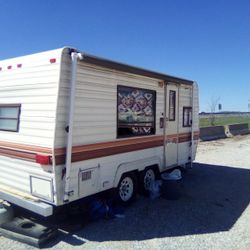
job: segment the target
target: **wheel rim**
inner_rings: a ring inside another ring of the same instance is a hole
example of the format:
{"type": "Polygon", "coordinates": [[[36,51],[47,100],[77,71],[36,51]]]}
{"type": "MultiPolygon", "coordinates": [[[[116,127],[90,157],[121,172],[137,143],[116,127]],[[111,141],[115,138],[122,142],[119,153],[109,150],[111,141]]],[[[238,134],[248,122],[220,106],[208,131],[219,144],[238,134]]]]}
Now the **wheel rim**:
{"type": "Polygon", "coordinates": [[[155,181],[155,174],[153,170],[152,169],[148,169],[145,174],[144,177],[144,186],[145,190],[149,190],[151,185],[151,183],[155,181]]]}
{"type": "Polygon", "coordinates": [[[121,200],[125,202],[129,200],[133,196],[134,188],[133,180],[129,177],[125,177],[121,182],[119,190],[119,193],[121,200]]]}

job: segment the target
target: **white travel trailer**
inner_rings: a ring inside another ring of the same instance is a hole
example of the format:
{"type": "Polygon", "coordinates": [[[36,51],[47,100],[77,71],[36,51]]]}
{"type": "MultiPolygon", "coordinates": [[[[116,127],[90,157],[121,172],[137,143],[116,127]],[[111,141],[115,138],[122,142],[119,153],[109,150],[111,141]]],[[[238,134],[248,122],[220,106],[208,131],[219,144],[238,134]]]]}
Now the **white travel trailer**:
{"type": "Polygon", "coordinates": [[[195,156],[199,136],[198,115],[198,88],[195,82],[92,56],[71,48],[64,48],[41,53],[0,61],[0,198],[44,216],[53,215],[53,208],[106,190],[115,189],[120,200],[125,203],[132,200],[137,188],[147,191],[150,183],[159,173],[174,167],[191,164],[195,156]]]}

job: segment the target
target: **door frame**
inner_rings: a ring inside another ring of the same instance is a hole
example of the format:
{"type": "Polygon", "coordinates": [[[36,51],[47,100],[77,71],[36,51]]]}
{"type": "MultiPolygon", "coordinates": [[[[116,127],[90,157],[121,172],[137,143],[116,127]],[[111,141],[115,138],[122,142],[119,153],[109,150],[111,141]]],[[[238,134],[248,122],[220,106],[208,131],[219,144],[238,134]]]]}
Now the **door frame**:
{"type": "Polygon", "coordinates": [[[175,103],[176,107],[175,108],[175,118],[177,127],[176,132],[177,136],[176,145],[176,151],[177,149],[176,156],[176,163],[172,166],[177,165],[178,165],[179,159],[179,117],[180,107],[179,109],[180,103],[180,87],[178,84],[174,84],[169,82],[164,81],[164,103],[163,122],[163,139],[164,137],[163,144],[163,169],[166,169],[170,167],[167,167],[166,148],[168,143],[167,136],[167,124],[169,121],[168,115],[169,111],[169,104],[168,85],[172,85],[176,86],[176,93],[177,91],[176,97],[177,99],[175,103]]]}

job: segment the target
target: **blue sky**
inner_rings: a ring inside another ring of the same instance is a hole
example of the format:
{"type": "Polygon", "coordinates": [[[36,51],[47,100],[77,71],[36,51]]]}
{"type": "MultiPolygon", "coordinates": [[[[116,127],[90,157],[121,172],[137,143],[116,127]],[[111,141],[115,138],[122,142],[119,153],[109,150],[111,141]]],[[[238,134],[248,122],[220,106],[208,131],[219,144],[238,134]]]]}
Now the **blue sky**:
{"type": "Polygon", "coordinates": [[[219,97],[224,110],[247,111],[247,105],[250,98],[250,1],[244,0],[152,0],[68,0],[0,0],[0,22],[1,26],[0,39],[0,59],[18,56],[66,46],[72,46],[84,51],[97,55],[181,77],[198,81],[200,91],[200,111],[209,111],[209,103],[211,99],[219,97]]]}

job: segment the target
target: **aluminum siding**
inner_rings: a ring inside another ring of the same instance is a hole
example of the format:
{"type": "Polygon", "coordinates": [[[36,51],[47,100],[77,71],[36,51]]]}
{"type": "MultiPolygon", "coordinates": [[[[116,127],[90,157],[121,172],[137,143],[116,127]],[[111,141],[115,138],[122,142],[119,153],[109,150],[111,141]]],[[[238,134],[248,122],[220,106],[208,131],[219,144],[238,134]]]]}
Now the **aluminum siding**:
{"type": "MultiPolygon", "coordinates": [[[[0,142],[14,143],[44,147],[52,149],[54,144],[54,137],[56,110],[56,98],[58,91],[59,73],[61,55],[62,49],[60,49],[31,55],[0,61],[0,66],[2,69],[0,72],[0,84],[1,88],[0,95],[0,104],[7,104],[16,103],[21,104],[20,125],[19,132],[14,132],[0,131],[0,142]],[[51,58],[56,59],[55,63],[50,62],[51,58]],[[21,67],[17,68],[17,64],[21,64],[21,67]],[[11,64],[12,68],[8,69],[11,64]]],[[[30,174],[54,179],[53,170],[52,166],[43,166],[34,162],[18,159],[0,155],[0,184],[8,186],[24,192],[30,193],[30,174]]]]}

